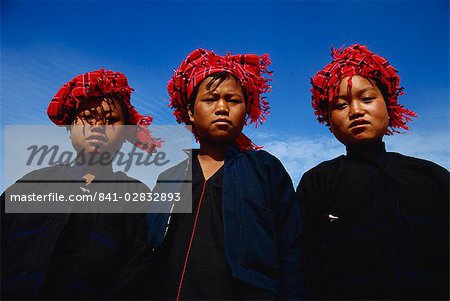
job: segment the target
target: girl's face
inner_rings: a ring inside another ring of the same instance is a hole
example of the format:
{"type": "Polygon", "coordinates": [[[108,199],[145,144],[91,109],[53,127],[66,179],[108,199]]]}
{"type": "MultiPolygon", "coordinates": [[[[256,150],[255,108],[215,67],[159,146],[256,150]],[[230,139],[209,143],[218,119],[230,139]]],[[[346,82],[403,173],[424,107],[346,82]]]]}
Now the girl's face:
{"type": "Polygon", "coordinates": [[[72,124],[71,131],[71,138],[73,147],[78,153],[83,152],[87,155],[90,153],[100,153],[109,152],[112,157],[121,147],[125,137],[125,121],[123,109],[117,99],[103,98],[94,98],[81,103],[75,114],[75,118],[72,124]]]}
{"type": "Polygon", "coordinates": [[[230,75],[218,85],[214,83],[208,87],[208,83],[213,79],[207,78],[200,84],[196,98],[193,107],[188,108],[190,120],[194,126],[199,136],[200,143],[210,142],[219,143],[233,143],[240,134],[245,123],[246,107],[243,90],[237,79],[230,75]]]}
{"type": "Polygon", "coordinates": [[[383,96],[380,90],[374,82],[360,76],[352,76],[352,86],[350,92],[348,89],[348,81],[349,77],[345,77],[340,83],[338,96],[333,101],[330,105],[329,111],[331,131],[340,142],[347,146],[351,145],[381,141],[383,136],[387,131],[389,121],[389,117],[386,104],[383,96]]]}

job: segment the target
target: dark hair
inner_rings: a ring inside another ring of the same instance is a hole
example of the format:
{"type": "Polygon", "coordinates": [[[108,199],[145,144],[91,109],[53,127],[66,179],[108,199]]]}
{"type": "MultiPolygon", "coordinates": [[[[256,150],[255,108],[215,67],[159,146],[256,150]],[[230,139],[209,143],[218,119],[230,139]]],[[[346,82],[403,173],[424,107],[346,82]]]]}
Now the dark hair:
{"type": "Polygon", "coordinates": [[[115,95],[113,96],[108,96],[112,99],[111,100],[117,99],[121,107],[123,112],[124,120],[125,125],[129,125],[131,124],[129,121],[129,110],[125,103],[119,95],[115,95]]]}
{"type": "MultiPolygon", "coordinates": [[[[114,102],[116,99],[122,110],[123,114],[124,124],[126,125],[130,125],[129,118],[129,110],[126,105],[126,104],[119,95],[107,95],[103,96],[97,97],[92,97],[100,101],[100,105],[103,101],[107,101],[109,106],[114,107],[116,110],[117,108],[114,102]]],[[[79,113],[77,108],[77,110],[73,111],[73,116],[71,124],[72,123],[73,123],[79,113]]],[[[66,130],[69,130],[71,127],[71,125],[66,125],[66,130]]]]}
{"type": "Polygon", "coordinates": [[[192,106],[195,102],[198,92],[200,86],[205,80],[209,79],[209,81],[206,86],[208,90],[209,89],[214,85],[214,89],[213,90],[217,89],[224,81],[230,78],[233,78],[240,84],[243,91],[244,99],[245,103],[247,103],[246,90],[241,83],[237,77],[232,74],[225,71],[220,71],[222,72],[215,73],[208,76],[201,81],[193,90],[193,91],[189,97],[189,101],[188,102],[189,106],[192,106]]]}
{"type": "MultiPolygon", "coordinates": [[[[382,83],[382,81],[377,78],[369,78],[363,77],[366,79],[372,84],[370,85],[376,85],[376,86],[380,91],[381,92],[385,102],[388,110],[389,110],[388,101],[389,94],[388,89],[386,85],[382,83]]],[[[330,101],[327,100],[329,99],[322,99],[319,103],[320,109],[328,111],[329,109],[330,101]]],[[[337,83],[337,85],[339,85],[342,80],[337,83]]]]}

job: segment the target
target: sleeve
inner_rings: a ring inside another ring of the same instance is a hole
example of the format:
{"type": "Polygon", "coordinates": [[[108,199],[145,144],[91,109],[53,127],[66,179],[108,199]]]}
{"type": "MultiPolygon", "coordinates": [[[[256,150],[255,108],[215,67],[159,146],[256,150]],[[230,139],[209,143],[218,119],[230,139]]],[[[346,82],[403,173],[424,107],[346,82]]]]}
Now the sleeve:
{"type": "MultiPolygon", "coordinates": [[[[118,299],[123,300],[128,299],[140,299],[148,297],[149,292],[147,291],[146,276],[149,270],[148,264],[150,252],[147,240],[147,234],[148,232],[146,214],[142,213],[128,213],[127,216],[133,226],[133,238],[129,259],[120,275],[117,279],[114,289],[107,295],[105,299],[118,299]]],[[[133,191],[150,192],[150,189],[144,184],[140,183],[139,188],[133,191]]]]}
{"type": "Polygon", "coordinates": [[[1,255],[1,261],[0,265],[1,269],[0,279],[4,279],[3,271],[3,267],[4,267],[6,262],[5,253],[7,239],[9,235],[10,230],[10,226],[12,222],[13,214],[6,214],[5,211],[5,191],[1,196],[0,203],[1,201],[1,226],[0,224],[1,230],[1,247],[0,251],[1,255]]]}
{"type": "Polygon", "coordinates": [[[173,167],[163,172],[159,175],[155,186],[153,189],[153,194],[163,194],[165,193],[178,194],[180,200],[172,202],[160,202],[155,206],[153,207],[153,211],[147,214],[148,234],[148,242],[152,249],[160,245],[168,229],[168,224],[170,221],[170,213],[189,212],[192,202],[192,193],[191,172],[189,168],[189,160],[186,160],[173,167]]]}
{"type": "Polygon", "coordinates": [[[297,188],[296,195],[300,202],[301,208],[301,215],[303,223],[303,236],[305,247],[305,256],[306,268],[308,276],[308,281],[307,285],[311,293],[311,298],[317,298],[326,292],[319,293],[321,288],[323,289],[320,284],[324,282],[325,276],[321,274],[324,269],[321,267],[325,264],[321,255],[323,252],[320,246],[323,242],[322,238],[324,235],[323,223],[321,222],[324,218],[323,211],[320,205],[321,191],[320,184],[320,180],[315,169],[313,169],[305,173],[301,179],[297,188]]]}
{"type": "MultiPolygon", "coordinates": [[[[9,201],[5,198],[13,193],[18,193],[14,190],[16,186],[12,184],[7,190],[3,192],[0,198],[0,214],[1,246],[0,252],[1,256],[1,263],[0,267],[5,267],[6,259],[6,252],[5,252],[7,244],[8,239],[11,234],[11,229],[17,214],[13,213],[6,213],[6,201],[9,201]]],[[[2,274],[3,277],[3,268],[2,269],[1,268],[2,274]]],[[[4,279],[2,276],[0,279],[4,279]]]]}
{"type": "Polygon", "coordinates": [[[308,299],[308,292],[306,284],[306,265],[304,253],[304,239],[299,200],[296,196],[290,177],[280,161],[272,156],[267,165],[273,190],[274,199],[278,200],[276,206],[277,217],[276,220],[276,226],[278,241],[278,247],[280,267],[280,280],[278,298],[285,300],[301,300],[308,299]]]}
{"type": "Polygon", "coordinates": [[[442,196],[443,204],[442,203],[443,208],[443,212],[447,212],[446,218],[449,219],[449,214],[450,214],[449,210],[450,194],[450,174],[448,170],[436,164],[435,167],[435,181],[438,188],[442,196]]]}

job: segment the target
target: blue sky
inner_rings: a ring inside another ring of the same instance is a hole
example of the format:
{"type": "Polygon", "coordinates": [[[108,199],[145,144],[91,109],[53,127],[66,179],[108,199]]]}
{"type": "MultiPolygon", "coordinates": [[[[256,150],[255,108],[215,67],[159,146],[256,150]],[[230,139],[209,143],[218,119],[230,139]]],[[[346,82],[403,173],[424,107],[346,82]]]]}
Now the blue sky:
{"type": "MultiPolygon", "coordinates": [[[[431,160],[449,168],[449,2],[444,1],[228,1],[24,1],[1,0],[1,137],[6,124],[51,125],[46,114],[47,105],[60,86],[78,74],[102,68],[124,72],[135,91],[131,100],[140,111],[153,115],[157,125],[176,124],[167,105],[166,85],[174,70],[192,50],[199,47],[212,49],[219,53],[269,53],[272,60],[273,80],[273,92],[267,95],[272,107],[268,122],[256,129],[250,127],[245,131],[255,142],[280,158],[289,172],[296,186],[303,172],[321,162],[343,153],[345,148],[336,141],[326,127],[317,123],[310,105],[309,79],[330,60],[330,48],[359,43],[387,58],[398,69],[406,94],[400,98],[404,105],[420,115],[410,124],[411,132],[387,138],[387,149],[431,160]]],[[[0,165],[3,171],[3,159],[0,165]]]]}

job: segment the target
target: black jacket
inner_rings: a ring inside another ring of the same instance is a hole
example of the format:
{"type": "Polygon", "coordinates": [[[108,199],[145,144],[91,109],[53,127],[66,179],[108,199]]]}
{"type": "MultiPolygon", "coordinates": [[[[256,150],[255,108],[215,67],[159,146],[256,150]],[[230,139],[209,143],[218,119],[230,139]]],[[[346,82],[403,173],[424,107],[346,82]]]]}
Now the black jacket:
{"type": "MultiPolygon", "coordinates": [[[[76,214],[48,213],[16,213],[4,214],[5,192],[2,196],[2,259],[1,274],[2,286],[1,295],[2,299],[83,299],[119,298],[132,299],[144,293],[135,287],[137,277],[146,267],[148,253],[146,240],[147,230],[145,214],[89,213],[76,214]]],[[[73,179],[74,167],[66,166],[56,166],[31,172],[20,181],[55,179],[73,179]]],[[[109,178],[117,181],[114,192],[119,193],[126,191],[149,192],[147,186],[127,176],[123,172],[110,173],[109,178]]],[[[52,189],[41,183],[31,183],[26,192],[45,193],[52,189]]],[[[85,184],[81,183],[71,188],[66,187],[64,193],[82,193],[76,189],[85,184]]],[[[16,184],[7,189],[8,193],[21,193],[20,185],[16,184]]],[[[88,188],[92,189],[95,179],[88,188]]]]}
{"type": "MultiPolygon", "coordinates": [[[[300,216],[300,205],[293,188],[291,179],[279,160],[265,151],[240,151],[235,148],[230,148],[227,152],[225,158],[222,194],[223,218],[224,223],[226,256],[233,277],[253,286],[264,289],[281,299],[301,299],[306,298],[304,262],[302,243],[302,224],[300,216]]],[[[172,192],[182,188],[173,185],[162,187],[165,182],[179,182],[189,178],[190,162],[187,160],[161,174],[154,191],[158,192],[166,190],[172,192]]],[[[170,214],[149,214],[149,243],[154,248],[158,248],[162,243],[169,225],[170,214]]]]}
{"type": "Polygon", "coordinates": [[[379,145],[376,156],[371,159],[366,159],[358,149],[351,147],[346,155],[322,163],[304,174],[297,189],[298,196],[302,202],[308,250],[310,260],[314,297],[320,299],[448,299],[449,287],[449,171],[431,162],[394,153],[385,152],[384,145],[379,145]]]}

